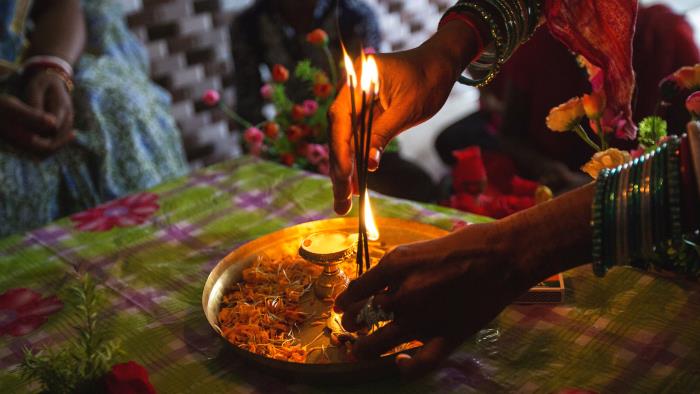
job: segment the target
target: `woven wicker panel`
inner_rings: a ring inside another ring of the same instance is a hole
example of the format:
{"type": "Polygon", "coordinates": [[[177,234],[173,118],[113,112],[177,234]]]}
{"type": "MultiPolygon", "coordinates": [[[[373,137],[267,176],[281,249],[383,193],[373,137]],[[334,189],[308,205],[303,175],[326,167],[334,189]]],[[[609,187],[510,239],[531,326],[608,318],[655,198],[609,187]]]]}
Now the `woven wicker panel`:
{"type": "Polygon", "coordinates": [[[228,121],[217,111],[204,106],[200,98],[206,89],[216,89],[223,92],[225,102],[233,104],[234,90],[231,82],[232,64],[230,60],[228,26],[233,15],[222,10],[218,0],[141,0],[141,7],[130,5],[133,10],[128,16],[127,20],[130,27],[146,44],[151,58],[151,72],[153,80],[171,93],[173,100],[172,113],[180,128],[188,159],[194,167],[235,155],[238,151],[238,146],[229,131],[228,121]]]}

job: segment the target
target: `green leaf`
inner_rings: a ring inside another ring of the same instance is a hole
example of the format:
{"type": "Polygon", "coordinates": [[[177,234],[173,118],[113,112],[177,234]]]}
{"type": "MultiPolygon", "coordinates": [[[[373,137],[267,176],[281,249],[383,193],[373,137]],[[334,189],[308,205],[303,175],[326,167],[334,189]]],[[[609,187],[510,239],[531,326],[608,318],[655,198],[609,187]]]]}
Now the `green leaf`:
{"type": "Polygon", "coordinates": [[[667,122],[659,116],[651,116],[643,119],[639,126],[639,142],[646,147],[651,147],[656,146],[660,139],[667,135],[667,122]]]}
{"type": "Polygon", "coordinates": [[[307,82],[314,82],[315,74],[321,71],[312,65],[310,60],[306,59],[299,62],[296,67],[293,75],[297,78],[307,82]]]}

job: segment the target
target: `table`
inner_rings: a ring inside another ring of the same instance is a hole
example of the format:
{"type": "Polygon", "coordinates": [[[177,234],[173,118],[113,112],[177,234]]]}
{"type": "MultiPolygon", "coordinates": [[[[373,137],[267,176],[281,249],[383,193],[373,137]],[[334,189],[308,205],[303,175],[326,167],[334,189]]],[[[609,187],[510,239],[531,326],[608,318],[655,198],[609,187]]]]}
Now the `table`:
{"type": "MultiPolygon", "coordinates": [[[[59,221],[29,233],[0,240],[0,293],[25,286],[46,296],[65,297],[66,287],[75,282],[77,272],[87,272],[98,282],[105,299],[101,318],[122,341],[127,360],[136,360],[149,370],[151,381],[161,393],[328,392],[330,387],[295,383],[269,376],[224,353],[225,345],[208,326],[201,309],[201,291],[209,272],[222,257],[242,243],[289,225],[332,216],[330,184],[325,178],[248,157],[210,167],[96,210],[59,221]]],[[[698,285],[622,268],[612,270],[603,280],[593,276],[589,266],[568,272],[566,303],[558,306],[510,306],[487,329],[465,343],[442,368],[417,381],[407,382],[392,377],[378,382],[331,388],[335,392],[551,392],[574,386],[602,392],[697,392],[700,386],[700,290],[698,285]]],[[[2,393],[23,392],[29,388],[14,371],[24,348],[55,344],[75,335],[69,305],[47,317],[49,321],[23,336],[0,335],[0,386],[2,393]]],[[[485,219],[439,207],[377,196],[373,200],[375,214],[417,220],[450,229],[456,220],[475,222],[485,219]]]]}

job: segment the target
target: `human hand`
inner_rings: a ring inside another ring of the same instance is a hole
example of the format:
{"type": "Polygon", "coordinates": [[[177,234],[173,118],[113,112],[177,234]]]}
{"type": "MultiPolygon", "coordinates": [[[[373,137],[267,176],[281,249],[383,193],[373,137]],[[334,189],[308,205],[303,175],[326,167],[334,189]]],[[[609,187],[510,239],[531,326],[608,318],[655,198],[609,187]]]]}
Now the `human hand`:
{"type": "Polygon", "coordinates": [[[31,73],[26,80],[25,91],[26,101],[30,106],[53,116],[56,123],[56,133],[50,136],[50,143],[46,153],[50,154],[56,151],[74,139],[73,122],[74,113],[72,99],[66,87],[63,79],[53,72],[48,72],[44,70],[31,73]]]}
{"type": "MultiPolygon", "coordinates": [[[[382,152],[390,140],[403,131],[432,117],[444,104],[457,78],[470,58],[470,50],[476,51],[472,38],[473,32],[459,23],[450,22],[443,27],[433,37],[417,48],[401,52],[376,55],[380,81],[379,104],[375,108],[374,119],[368,166],[370,171],[374,171],[378,167],[382,152]]],[[[351,206],[352,178],[355,168],[352,138],[350,94],[348,87],[343,87],[329,111],[331,150],[331,177],[334,189],[335,211],[339,214],[346,214],[351,206]]],[[[355,70],[361,70],[357,63],[355,70]]]]}
{"type": "Polygon", "coordinates": [[[376,266],[354,281],[336,298],[336,308],[344,313],[342,320],[343,327],[352,331],[360,330],[356,318],[370,296],[374,296],[374,305],[394,314],[394,320],[371,335],[358,338],[352,351],[359,358],[377,357],[395,347],[411,340],[420,340],[425,344],[412,358],[398,357],[396,361],[403,373],[416,376],[433,368],[465,340],[496,317],[502,310],[538,280],[534,274],[524,272],[515,261],[516,254],[505,234],[510,233],[503,228],[505,221],[485,224],[475,224],[444,237],[433,240],[400,246],[388,253],[376,266]]]}
{"type": "Polygon", "coordinates": [[[42,156],[53,152],[54,143],[52,138],[58,131],[56,118],[50,114],[32,107],[26,104],[14,96],[6,95],[0,95],[0,119],[8,119],[12,121],[3,122],[0,126],[0,138],[20,149],[21,149],[38,156],[42,156]]]}

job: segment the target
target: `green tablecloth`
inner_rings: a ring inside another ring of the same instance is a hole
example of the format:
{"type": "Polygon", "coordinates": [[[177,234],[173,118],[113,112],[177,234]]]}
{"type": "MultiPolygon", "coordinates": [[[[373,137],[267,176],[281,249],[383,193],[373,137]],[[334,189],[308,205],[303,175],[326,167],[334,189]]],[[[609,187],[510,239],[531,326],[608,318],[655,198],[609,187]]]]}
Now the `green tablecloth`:
{"type": "MultiPolygon", "coordinates": [[[[65,297],[67,288],[76,281],[76,272],[86,272],[96,279],[106,299],[101,318],[123,342],[127,360],[135,360],[148,368],[154,386],[162,393],[300,392],[327,392],[330,388],[292,383],[269,376],[235,358],[220,356],[225,345],[208,326],[201,309],[201,291],[209,272],[222,257],[242,243],[289,225],[332,216],[330,184],[325,178],[245,157],[205,169],[186,177],[26,234],[0,240],[0,294],[24,287],[48,296],[65,297]]],[[[587,266],[568,273],[566,303],[558,306],[513,306],[504,311],[481,336],[467,341],[442,368],[422,379],[406,383],[397,379],[332,388],[333,392],[549,392],[575,387],[604,392],[696,392],[700,390],[700,286],[627,269],[615,269],[603,279],[595,278],[587,266]]],[[[23,392],[33,388],[20,380],[15,370],[24,346],[37,349],[76,335],[70,304],[58,311],[46,314],[47,322],[22,327],[26,335],[10,336],[15,312],[8,310],[7,297],[0,298],[0,344],[0,393],[23,392]]],[[[484,219],[445,209],[378,196],[373,199],[375,214],[417,220],[450,229],[456,220],[477,221],[484,219]]]]}

